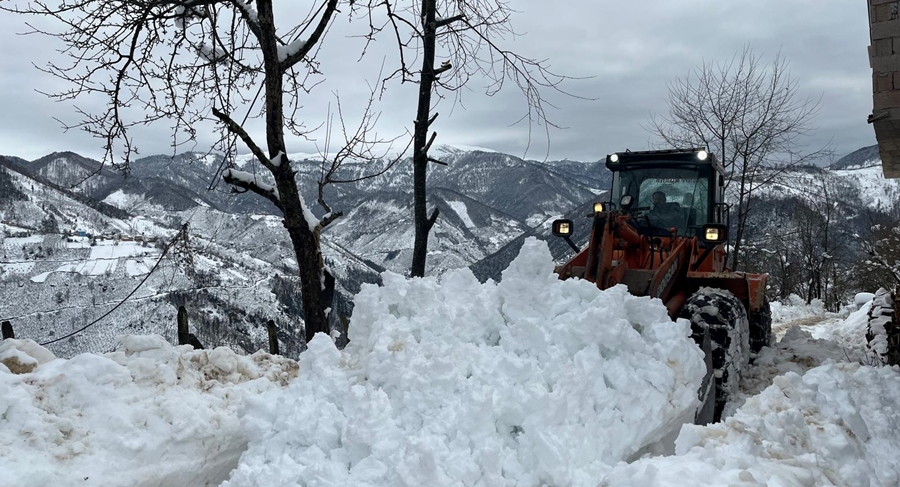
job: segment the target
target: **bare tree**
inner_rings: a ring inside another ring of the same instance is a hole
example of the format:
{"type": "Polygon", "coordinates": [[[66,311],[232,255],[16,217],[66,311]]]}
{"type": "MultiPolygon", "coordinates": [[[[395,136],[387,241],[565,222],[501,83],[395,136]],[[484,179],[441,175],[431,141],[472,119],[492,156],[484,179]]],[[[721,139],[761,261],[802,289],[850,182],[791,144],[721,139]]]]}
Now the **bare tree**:
{"type": "Polygon", "coordinates": [[[867,256],[858,266],[858,274],[865,277],[865,285],[869,286],[876,285],[887,289],[891,289],[900,284],[900,208],[893,208],[889,213],[867,214],[870,225],[870,233],[863,237],[857,235],[867,256]]]}
{"type": "Polygon", "coordinates": [[[549,127],[556,125],[547,120],[545,110],[546,101],[541,94],[540,89],[548,89],[571,96],[560,89],[560,83],[568,77],[552,73],[545,61],[526,57],[500,46],[499,41],[517,36],[510,23],[511,8],[502,0],[370,0],[369,18],[371,39],[384,30],[392,33],[398,48],[400,66],[383,81],[398,79],[419,84],[418,102],[413,134],[414,202],[415,241],[410,272],[412,276],[423,276],[425,272],[428,236],[439,215],[436,206],[429,217],[427,210],[426,182],[429,163],[446,164],[429,156],[428,152],[436,137],[436,132],[428,133],[439,113],[431,113],[436,104],[433,95],[440,99],[452,94],[456,103],[460,101],[460,91],[471,78],[488,79],[487,93],[490,97],[497,93],[508,83],[514,83],[525,98],[524,112],[519,120],[528,123],[529,142],[534,125],[541,126],[549,139],[549,127]],[[418,70],[411,65],[411,59],[421,55],[421,64],[418,70]],[[436,67],[438,55],[445,59],[436,67]],[[380,16],[375,16],[376,7],[381,7],[380,16]]]}
{"type": "Polygon", "coordinates": [[[42,25],[55,25],[59,29],[34,28],[34,33],[46,34],[62,41],[65,63],[48,63],[42,70],[69,83],[70,89],[50,95],[59,100],[105,98],[105,109],[97,113],[79,109],[83,121],[66,127],[85,130],[105,141],[103,161],[125,170],[137,148],[132,128],[163,120],[174,124],[172,147],[194,142],[199,131],[208,129],[218,134],[217,146],[231,161],[238,141],[253,155],[252,172],[231,166],[220,168],[223,180],[238,192],[251,192],[265,198],[281,211],[299,266],[307,341],[317,332],[329,332],[327,313],[335,283],[324,264],[320,246],[320,232],[342,214],[331,210],[322,197],[322,186],[341,178],[335,176],[345,158],[365,157],[373,147],[366,137],[375,119],[367,110],[358,129],[342,126],[346,144],[323,162],[318,202],[325,214],[316,218],[311,205],[302,196],[295,178],[297,162],[287,159],[286,138],[306,138],[310,132],[299,117],[300,97],[321,81],[316,58],[322,41],[338,12],[339,0],[322,0],[276,12],[273,0],[63,0],[51,3],[38,1],[3,7],[6,11],[43,17],[42,25]],[[264,120],[265,141],[256,140],[244,126],[250,116],[264,120]],[[276,15],[287,26],[276,27],[276,15]]]}
{"type": "Polygon", "coordinates": [[[740,252],[754,192],[778,179],[786,169],[808,163],[826,154],[826,148],[808,151],[802,140],[813,132],[813,120],[819,109],[819,101],[811,98],[798,98],[798,80],[790,76],[787,62],[778,54],[769,66],[761,64],[761,59],[749,46],[726,63],[705,62],[687,75],[670,83],[667,102],[669,115],[652,118],[648,130],[658,136],[665,145],[672,147],[706,147],[717,154],[727,173],[727,190],[736,203],[736,233],[732,255],[734,268],[738,268],[740,252]]]}

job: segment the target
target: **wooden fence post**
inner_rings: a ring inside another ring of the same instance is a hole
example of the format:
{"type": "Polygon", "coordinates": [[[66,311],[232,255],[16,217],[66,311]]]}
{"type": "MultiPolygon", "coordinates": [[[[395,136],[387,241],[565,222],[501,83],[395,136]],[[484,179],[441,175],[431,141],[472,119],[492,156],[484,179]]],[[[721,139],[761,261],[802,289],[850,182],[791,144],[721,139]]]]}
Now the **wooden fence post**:
{"type": "Polygon", "coordinates": [[[12,325],[11,325],[10,321],[3,321],[2,324],[2,339],[14,339],[15,337],[12,325]]]}
{"type": "Polygon", "coordinates": [[[189,343],[189,331],[188,318],[186,310],[184,306],[179,306],[177,315],[178,333],[178,345],[184,345],[189,343]]]}
{"type": "Polygon", "coordinates": [[[177,315],[178,331],[178,339],[179,345],[183,345],[187,344],[191,345],[196,349],[204,349],[203,345],[195,335],[189,331],[188,316],[184,306],[179,306],[177,315]]]}
{"type": "Polygon", "coordinates": [[[269,350],[270,354],[277,355],[279,354],[279,347],[277,335],[277,328],[273,320],[268,320],[267,325],[267,329],[269,341],[269,350]]]}

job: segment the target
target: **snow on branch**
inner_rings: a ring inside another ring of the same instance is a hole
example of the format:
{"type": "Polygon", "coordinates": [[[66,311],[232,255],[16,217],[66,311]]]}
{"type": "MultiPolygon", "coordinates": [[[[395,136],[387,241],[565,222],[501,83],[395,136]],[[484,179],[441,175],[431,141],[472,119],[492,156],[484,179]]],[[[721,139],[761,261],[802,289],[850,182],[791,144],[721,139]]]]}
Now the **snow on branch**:
{"type": "Polygon", "coordinates": [[[258,15],[255,9],[247,2],[243,0],[232,0],[248,21],[254,24],[258,24],[258,15]]]}
{"type": "Polygon", "coordinates": [[[258,194],[268,199],[277,207],[283,211],[283,207],[279,198],[277,189],[274,185],[267,183],[260,179],[257,175],[244,171],[237,170],[233,168],[228,168],[223,173],[223,180],[227,183],[238,188],[258,194]]]}
{"type": "Polygon", "coordinates": [[[338,0],[328,0],[326,7],[315,28],[308,38],[304,40],[300,39],[293,41],[284,47],[280,46],[277,47],[277,53],[279,60],[280,68],[286,71],[299,62],[309,53],[310,49],[317,44],[327,29],[329,23],[337,10],[338,0]]]}
{"type": "Polygon", "coordinates": [[[270,159],[270,163],[271,163],[273,167],[280,167],[280,166],[282,162],[283,161],[287,160],[287,158],[283,151],[278,151],[278,152],[275,156],[270,159]]]}
{"type": "Polygon", "coordinates": [[[227,58],[227,54],[224,49],[223,49],[217,45],[209,46],[204,42],[200,42],[197,48],[199,56],[203,59],[210,62],[224,62],[227,58]]]}
{"type": "Polygon", "coordinates": [[[279,63],[284,63],[287,59],[298,54],[302,50],[306,47],[307,40],[303,39],[298,39],[285,46],[280,46],[280,45],[276,47],[278,56],[279,63]]]}
{"type": "Polygon", "coordinates": [[[439,28],[450,24],[457,21],[463,20],[466,18],[465,15],[460,14],[448,18],[438,17],[435,18],[436,26],[439,28]]]}

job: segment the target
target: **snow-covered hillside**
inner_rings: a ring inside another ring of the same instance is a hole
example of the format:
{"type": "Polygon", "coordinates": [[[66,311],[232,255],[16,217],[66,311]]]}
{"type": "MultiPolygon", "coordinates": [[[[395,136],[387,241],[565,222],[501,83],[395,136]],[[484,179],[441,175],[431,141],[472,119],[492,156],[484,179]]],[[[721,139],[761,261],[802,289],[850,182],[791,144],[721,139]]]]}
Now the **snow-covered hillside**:
{"type": "MultiPolygon", "coordinates": [[[[166,256],[159,269],[127,303],[86,335],[54,345],[53,352],[65,357],[83,351],[106,352],[120,333],[158,333],[171,338],[177,305],[185,303],[201,342],[216,345],[228,344],[249,352],[266,347],[265,321],[274,320],[282,332],[282,341],[299,344],[296,335],[301,323],[296,287],[297,261],[278,217],[263,211],[272,207],[253,203],[255,196],[230,194],[222,186],[213,191],[204,191],[222,161],[217,155],[187,153],[176,156],[152,156],[137,160],[128,180],[106,170],[91,184],[77,184],[95,162],[71,153],[57,153],[32,162],[0,156],[0,237],[3,253],[0,263],[0,319],[10,319],[21,335],[45,343],[91,323],[129,294],[161,255],[161,246],[187,222],[192,254],[175,261],[166,256]],[[66,241],[66,232],[106,236],[95,241],[98,248],[118,245],[115,256],[99,257],[82,243],[66,241]],[[129,316],[141,316],[137,323],[124,318],[129,316]],[[41,179],[28,177],[30,167],[41,179]],[[126,248],[142,254],[124,255],[126,248]]],[[[571,252],[563,240],[548,237],[547,222],[564,215],[576,223],[575,241],[582,244],[589,234],[589,205],[608,185],[610,173],[601,164],[566,161],[536,162],[482,149],[439,146],[434,152],[449,165],[432,167],[429,176],[429,204],[442,213],[429,237],[427,275],[438,275],[451,269],[471,267],[480,280],[497,279],[530,235],[548,239],[552,254],[560,261],[571,252]]],[[[348,317],[352,311],[351,297],[363,283],[378,283],[380,271],[407,272],[413,247],[411,165],[402,161],[387,174],[354,184],[329,187],[327,196],[344,215],[323,231],[322,244],[326,262],[338,280],[336,316],[348,317]]],[[[841,190],[828,203],[840,203],[837,234],[865,234],[864,213],[900,201],[900,187],[896,181],[885,181],[872,166],[878,160],[856,158],[831,170],[797,171],[785,176],[785,181],[757,194],[763,200],[755,203],[743,251],[772,252],[772,235],[793,234],[784,227],[790,218],[766,208],[792,213],[788,198],[817,190],[823,180],[841,190]]],[[[305,189],[316,188],[310,180],[318,175],[316,161],[306,160],[297,167],[305,189]]],[[[847,240],[852,248],[839,258],[845,263],[857,258],[859,242],[847,240]]],[[[367,171],[365,164],[347,163],[348,179],[367,171]]],[[[858,289],[847,289],[841,302],[858,289]]]]}
{"type": "Polygon", "coordinates": [[[349,347],[339,352],[324,335],[313,341],[298,364],[262,353],[244,358],[224,349],[197,351],[171,346],[156,337],[121,336],[116,352],[59,359],[31,342],[11,340],[0,344],[0,467],[5,486],[246,486],[333,485],[387,487],[411,485],[532,486],[896,486],[900,475],[900,412],[893,405],[900,401],[900,369],[862,365],[866,306],[845,317],[817,312],[808,320],[787,305],[777,306],[777,316],[806,325],[789,328],[778,345],[763,350],[723,423],[703,427],[680,425],[692,417],[704,364],[686,322],[672,323],[660,301],[629,296],[621,286],[604,292],[585,282],[556,280],[546,245],[530,239],[499,283],[480,284],[468,270],[451,271],[439,278],[409,279],[386,273],[383,286],[366,286],[357,297],[349,347]]]}

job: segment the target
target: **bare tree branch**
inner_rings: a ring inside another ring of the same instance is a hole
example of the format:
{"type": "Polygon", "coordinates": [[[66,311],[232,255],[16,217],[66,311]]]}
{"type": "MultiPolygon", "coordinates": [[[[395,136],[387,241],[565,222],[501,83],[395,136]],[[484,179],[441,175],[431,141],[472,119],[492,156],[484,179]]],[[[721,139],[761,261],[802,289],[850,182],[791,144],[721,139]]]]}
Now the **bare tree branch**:
{"type": "Polygon", "coordinates": [[[230,168],[223,172],[223,180],[228,184],[244,190],[249,191],[264,197],[274,204],[280,210],[284,213],[284,207],[279,199],[274,187],[267,185],[258,181],[252,174],[239,171],[230,168]]]}
{"type": "Polygon", "coordinates": [[[212,106],[212,113],[224,124],[228,131],[236,135],[240,138],[261,164],[274,173],[275,167],[262,150],[255,143],[249,134],[238,124],[227,115],[216,108],[212,106]]]}
{"type": "Polygon", "coordinates": [[[294,52],[290,53],[282,60],[280,60],[280,66],[282,70],[286,70],[304,59],[318,42],[326,30],[333,17],[337,7],[338,0],[328,0],[326,4],[325,10],[321,17],[319,22],[315,29],[308,39],[301,41],[302,45],[294,52]]]}
{"type": "MultiPolygon", "coordinates": [[[[126,171],[137,149],[132,129],[164,120],[172,126],[172,151],[185,144],[197,145],[198,134],[214,133],[215,147],[225,154],[226,165],[233,161],[239,140],[253,154],[252,173],[229,167],[221,171],[223,180],[239,192],[252,192],[265,198],[280,210],[299,266],[307,339],[319,332],[330,332],[326,309],[330,307],[334,281],[327,278],[320,243],[322,229],[342,214],[331,210],[320,193],[319,203],[328,213],[318,221],[300,193],[294,164],[287,156],[287,137],[311,138],[302,111],[302,98],[324,80],[317,59],[322,43],[338,12],[339,0],[317,0],[307,13],[300,12],[296,22],[282,20],[283,12],[276,13],[273,0],[34,0],[11,0],[0,4],[0,10],[42,18],[41,28],[31,26],[31,34],[50,36],[62,43],[61,60],[48,62],[39,69],[65,82],[65,89],[48,95],[61,102],[101,96],[107,104],[97,112],[75,108],[80,122],[64,124],[64,128],[84,130],[104,141],[103,161],[126,171]],[[255,140],[244,124],[251,117],[261,120],[265,128],[264,139],[255,140]],[[246,114],[241,123],[236,122],[237,112],[246,114]],[[332,282],[332,290],[324,289],[322,283],[332,282]]],[[[338,175],[344,160],[366,155],[378,138],[373,130],[378,118],[368,107],[359,128],[354,131],[344,126],[345,143],[323,180],[324,184],[355,179],[338,175]]]]}
{"type": "Polygon", "coordinates": [[[738,257],[752,203],[751,197],[756,190],[773,182],[788,169],[828,155],[828,146],[808,152],[802,141],[815,130],[812,123],[819,110],[819,100],[798,98],[799,82],[788,75],[787,62],[778,54],[768,67],[761,66],[761,59],[747,46],[726,63],[706,62],[669,84],[668,115],[660,117],[652,116],[647,129],[669,147],[705,147],[717,154],[728,176],[726,187],[736,202],[737,228],[734,250],[734,267],[739,265],[738,257]]]}

